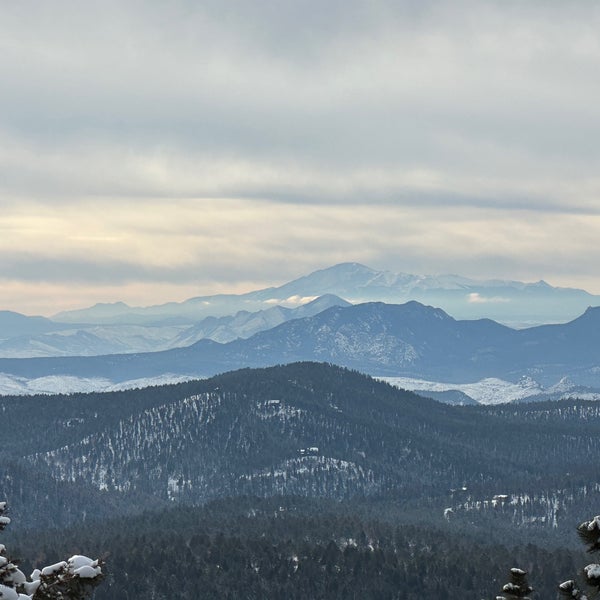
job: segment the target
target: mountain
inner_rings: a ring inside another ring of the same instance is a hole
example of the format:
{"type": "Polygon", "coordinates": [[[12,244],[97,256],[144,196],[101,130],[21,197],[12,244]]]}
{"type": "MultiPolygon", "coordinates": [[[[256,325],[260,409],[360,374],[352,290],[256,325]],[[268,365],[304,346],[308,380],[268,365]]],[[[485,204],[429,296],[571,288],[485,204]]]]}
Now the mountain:
{"type": "MultiPolygon", "coordinates": [[[[208,317],[194,325],[146,325],[118,324],[96,325],[57,323],[46,319],[22,316],[14,317],[14,325],[5,327],[6,339],[0,341],[0,358],[20,358],[50,356],[90,356],[121,353],[152,352],[191,345],[202,339],[210,339],[221,342],[227,342],[239,338],[246,338],[260,331],[271,328],[289,320],[314,315],[332,306],[349,306],[348,302],[334,295],[328,294],[295,308],[276,306],[256,312],[242,311],[232,316],[208,317]]],[[[116,315],[106,305],[102,305],[102,310],[106,310],[111,316],[116,315]]]]}
{"type": "Polygon", "coordinates": [[[478,402],[466,394],[458,390],[452,390],[422,392],[421,395],[446,404],[463,406],[468,405],[477,405],[478,402]]]}
{"type": "MultiPolygon", "coordinates": [[[[423,276],[375,270],[357,263],[342,263],[307,275],[277,287],[271,287],[239,295],[218,295],[192,298],[184,302],[142,307],[131,307],[121,302],[97,304],[88,309],[59,313],[52,320],[6,312],[0,313],[0,358],[87,356],[164,351],[191,345],[203,339],[228,343],[240,338],[245,339],[294,319],[315,315],[326,308],[375,301],[395,304],[413,300],[441,308],[456,318],[474,320],[485,317],[520,328],[527,324],[565,321],[578,315],[589,306],[600,303],[600,298],[582,290],[553,287],[542,281],[535,283],[498,280],[478,281],[455,275],[423,276]]],[[[235,368],[246,363],[224,357],[220,362],[224,368],[235,368]]],[[[328,350],[317,350],[317,354],[292,355],[293,359],[327,356],[328,350]]],[[[219,368],[208,365],[202,374],[195,368],[191,374],[202,375],[216,372],[219,368]]],[[[341,362],[362,368],[361,363],[341,357],[341,362]]],[[[366,364],[369,372],[382,373],[381,368],[366,364]]],[[[527,360],[528,351],[521,349],[521,355],[527,360]]],[[[265,363],[251,363],[257,366],[272,363],[271,358],[265,363]]],[[[155,376],[146,371],[141,377],[155,376]]],[[[471,375],[469,369],[462,369],[462,373],[471,375]]],[[[333,350],[333,361],[340,352],[333,350]]],[[[596,385],[588,379],[581,383],[596,385]]],[[[390,356],[387,360],[391,364],[396,360],[390,356]]]]}
{"type": "Polygon", "coordinates": [[[2,452],[0,487],[11,504],[17,536],[3,540],[14,553],[47,563],[82,549],[106,559],[108,576],[98,591],[98,598],[113,600],[128,590],[132,599],[173,597],[198,598],[198,589],[206,598],[399,598],[477,600],[501,589],[503,573],[514,563],[528,567],[539,594],[552,598],[558,581],[576,572],[585,558],[570,551],[576,543],[575,525],[597,508],[600,485],[594,458],[600,450],[600,403],[577,401],[490,407],[450,407],[393,387],[353,371],[329,365],[306,362],[255,370],[245,369],[201,381],[115,393],[0,399],[2,452]]]}
{"type": "Polygon", "coordinates": [[[461,383],[478,381],[485,378],[497,378],[517,382],[525,375],[532,377],[543,386],[553,385],[564,376],[569,376],[575,384],[599,387],[600,365],[600,347],[597,343],[600,331],[600,309],[590,309],[570,323],[515,330],[490,320],[456,320],[441,310],[412,301],[402,305],[371,303],[343,307],[334,306],[314,316],[291,320],[269,330],[260,332],[247,339],[240,339],[224,344],[204,339],[190,346],[162,352],[88,357],[0,359],[0,372],[26,378],[62,375],[107,379],[113,382],[170,374],[202,377],[242,367],[259,367],[304,360],[330,362],[380,376],[392,376],[461,383]]]}
{"type": "Polygon", "coordinates": [[[476,509],[464,503],[501,494],[530,493],[530,500],[516,504],[505,516],[498,511],[494,518],[521,523],[540,510],[564,519],[567,509],[588,496],[579,490],[598,475],[589,459],[600,450],[600,404],[587,402],[545,403],[506,407],[458,407],[445,405],[393,387],[351,370],[320,363],[296,363],[285,366],[231,372],[206,380],[123,392],[52,397],[0,398],[3,463],[0,469],[0,483],[29,513],[29,520],[47,519],[48,503],[56,499],[56,485],[63,486],[71,504],[64,507],[65,520],[78,510],[95,511],[96,504],[102,506],[100,517],[111,507],[120,514],[163,506],[169,503],[199,504],[210,499],[235,496],[296,495],[336,499],[373,498],[401,499],[405,510],[427,502],[440,520],[444,506],[452,506],[458,517],[476,509]],[[29,489],[15,484],[35,477],[39,483],[35,504],[28,498],[29,489]],[[83,506],[77,502],[77,488],[88,504],[83,506]],[[456,489],[468,488],[470,494],[456,493],[456,489]],[[543,500],[533,497],[543,491],[543,500]]]}
{"type": "Polygon", "coordinates": [[[377,301],[396,304],[414,300],[441,308],[458,318],[466,319],[487,318],[517,326],[563,321],[576,317],[590,305],[600,304],[600,296],[594,296],[583,290],[567,288],[556,288],[543,281],[530,283],[508,280],[475,280],[455,275],[417,275],[387,271],[378,271],[357,263],[342,263],[298,279],[268,292],[271,297],[282,298],[293,296],[308,296],[325,293],[334,293],[354,303],[377,301]]]}
{"type": "Polygon", "coordinates": [[[190,345],[202,339],[210,339],[218,342],[225,343],[240,338],[246,339],[258,332],[270,329],[290,320],[304,317],[313,316],[333,306],[350,306],[350,303],[332,294],[325,294],[297,308],[288,308],[279,305],[274,307],[256,312],[241,311],[232,316],[216,317],[207,317],[197,324],[186,329],[172,342],[171,347],[180,347],[190,345]]]}
{"type": "Polygon", "coordinates": [[[600,305],[600,296],[594,296],[583,290],[553,287],[543,281],[533,283],[505,280],[475,280],[455,275],[426,276],[375,270],[357,263],[342,263],[307,275],[277,287],[271,287],[238,295],[229,294],[195,297],[180,303],[174,302],[146,307],[130,307],[122,303],[97,305],[87,309],[62,312],[54,316],[54,320],[65,323],[178,325],[195,323],[207,317],[231,316],[241,311],[257,312],[277,305],[292,307],[316,297],[331,294],[341,297],[352,303],[382,301],[388,303],[402,303],[412,300],[440,307],[457,318],[472,319],[485,317],[516,326],[568,321],[591,305],[600,305]]]}
{"type": "Polygon", "coordinates": [[[21,335],[36,335],[53,331],[59,330],[63,326],[56,323],[49,319],[39,316],[27,316],[16,312],[4,310],[0,312],[0,341],[13,337],[21,335]]]}
{"type": "Polygon", "coordinates": [[[488,405],[511,402],[548,400],[552,399],[557,400],[567,397],[581,397],[570,395],[585,390],[587,398],[592,389],[572,384],[557,386],[563,389],[559,392],[556,384],[547,389],[529,376],[525,375],[518,380],[513,382],[494,377],[489,377],[474,382],[464,383],[431,381],[401,377],[382,377],[381,379],[397,387],[410,390],[425,396],[453,404],[479,404],[488,405]]]}
{"type": "Polygon", "coordinates": [[[189,327],[128,325],[72,325],[56,323],[50,332],[28,334],[15,331],[16,335],[0,340],[0,358],[11,358],[52,357],[63,356],[90,356],[123,353],[160,351],[176,346],[178,336],[189,327]]]}

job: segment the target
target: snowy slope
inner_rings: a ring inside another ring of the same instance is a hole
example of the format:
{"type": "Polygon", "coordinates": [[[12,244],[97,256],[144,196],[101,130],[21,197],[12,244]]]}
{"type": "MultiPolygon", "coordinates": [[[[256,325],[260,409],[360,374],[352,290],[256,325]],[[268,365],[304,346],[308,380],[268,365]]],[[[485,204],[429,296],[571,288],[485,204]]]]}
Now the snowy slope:
{"type": "Polygon", "coordinates": [[[455,383],[437,382],[401,377],[382,377],[381,379],[399,388],[417,392],[440,392],[454,390],[462,392],[480,404],[490,405],[520,400],[543,393],[544,389],[534,380],[527,378],[515,383],[496,378],[486,378],[477,382],[457,384],[455,383]]]}
{"type": "Polygon", "coordinates": [[[546,388],[529,377],[525,376],[515,383],[497,378],[485,378],[479,381],[470,383],[460,383],[436,382],[404,377],[382,377],[378,378],[396,387],[416,392],[426,396],[428,392],[433,392],[436,399],[444,397],[436,395],[442,392],[456,391],[464,394],[479,404],[490,405],[519,401],[535,401],[576,399],[596,401],[600,401],[600,390],[574,384],[565,377],[555,384],[546,388]]]}
{"type": "MultiPolygon", "coordinates": [[[[600,401],[600,392],[567,383],[566,378],[546,389],[532,379],[524,377],[517,384],[497,378],[486,378],[477,382],[460,384],[429,381],[403,377],[379,377],[379,379],[399,388],[421,393],[426,396],[428,391],[436,393],[452,391],[459,391],[479,404],[490,405],[523,400],[567,399],[572,398],[600,401]]],[[[7,395],[62,394],[85,392],[113,391],[139,388],[190,381],[199,377],[170,374],[153,377],[135,379],[116,383],[106,378],[89,378],[70,376],[50,376],[31,379],[0,373],[0,396],[7,395]]]]}
{"type": "Polygon", "coordinates": [[[89,378],[70,376],[51,376],[29,379],[8,374],[0,373],[0,395],[68,394],[73,393],[126,390],[188,381],[195,378],[178,375],[167,374],[155,377],[137,379],[116,383],[104,377],[89,378]]]}

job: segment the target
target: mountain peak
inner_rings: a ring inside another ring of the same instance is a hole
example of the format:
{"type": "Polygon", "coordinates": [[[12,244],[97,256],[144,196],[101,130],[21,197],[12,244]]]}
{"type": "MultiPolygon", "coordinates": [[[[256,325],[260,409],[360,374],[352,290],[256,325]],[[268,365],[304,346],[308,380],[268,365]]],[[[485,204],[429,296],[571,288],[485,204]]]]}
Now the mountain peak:
{"type": "Polygon", "coordinates": [[[336,306],[351,306],[351,303],[340,297],[334,294],[328,293],[320,296],[311,301],[304,305],[306,307],[313,307],[336,306]]]}
{"type": "Polygon", "coordinates": [[[306,276],[309,278],[322,274],[335,275],[336,277],[364,275],[371,276],[376,276],[381,272],[357,262],[343,262],[313,272],[306,276]]]}
{"type": "Polygon", "coordinates": [[[556,288],[543,281],[532,283],[498,280],[476,280],[454,275],[418,275],[392,270],[377,270],[358,262],[351,261],[339,263],[320,269],[276,287],[270,287],[241,294],[218,294],[214,296],[199,296],[183,302],[172,302],[161,305],[131,308],[122,302],[98,304],[88,309],[60,313],[52,318],[61,322],[96,324],[194,324],[209,316],[216,317],[231,316],[242,310],[256,312],[278,304],[289,307],[313,298],[335,295],[354,304],[363,302],[380,301],[390,304],[399,304],[412,300],[439,307],[456,319],[471,319],[488,318],[506,324],[523,326],[535,324],[563,322],[580,314],[585,307],[600,298],[581,290],[566,288],[556,288]]]}
{"type": "Polygon", "coordinates": [[[372,268],[357,262],[341,262],[343,263],[338,263],[322,270],[358,270],[362,271],[377,272],[372,268]]]}

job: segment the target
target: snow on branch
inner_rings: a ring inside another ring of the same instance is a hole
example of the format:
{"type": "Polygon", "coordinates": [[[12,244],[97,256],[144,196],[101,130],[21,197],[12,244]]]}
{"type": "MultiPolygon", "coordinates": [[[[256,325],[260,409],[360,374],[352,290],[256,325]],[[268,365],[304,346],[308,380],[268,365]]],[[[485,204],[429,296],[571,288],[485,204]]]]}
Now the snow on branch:
{"type": "MultiPolygon", "coordinates": [[[[75,555],[64,561],[38,569],[33,570],[29,580],[7,554],[5,545],[0,544],[0,600],[57,600],[61,599],[76,600],[85,600],[100,582],[103,576],[101,562],[81,555],[75,555]]],[[[4,529],[10,522],[10,518],[5,515],[7,508],[7,502],[0,502],[0,530],[4,529]]]]}

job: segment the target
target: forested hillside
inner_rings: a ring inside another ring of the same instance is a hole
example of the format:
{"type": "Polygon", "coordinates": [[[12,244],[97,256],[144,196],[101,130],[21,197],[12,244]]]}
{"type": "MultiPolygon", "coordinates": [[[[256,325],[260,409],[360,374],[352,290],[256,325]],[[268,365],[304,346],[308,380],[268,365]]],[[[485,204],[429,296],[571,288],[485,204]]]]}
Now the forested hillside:
{"type": "Polygon", "coordinates": [[[2,450],[0,486],[16,520],[11,534],[27,556],[36,555],[27,544],[35,544],[43,561],[80,549],[107,557],[111,584],[98,591],[98,598],[119,598],[118,592],[130,577],[129,598],[166,598],[177,580],[185,579],[190,599],[194,589],[206,590],[207,597],[239,597],[239,589],[248,590],[247,598],[290,597],[456,598],[460,588],[468,599],[480,600],[515,561],[535,571],[546,590],[570,575],[577,522],[596,513],[600,498],[600,483],[594,459],[600,449],[600,409],[597,403],[577,400],[487,407],[445,405],[390,386],[354,371],[322,363],[298,363],[264,369],[247,369],[204,380],[124,392],[1,398],[2,450]],[[150,576],[142,576],[147,564],[153,565],[150,576]],[[62,529],[41,533],[51,525],[62,529]]]}
{"type": "Polygon", "coordinates": [[[232,372],[203,381],[114,393],[1,399],[3,452],[3,487],[18,500],[10,503],[33,519],[41,518],[53,496],[74,497],[63,506],[65,521],[96,513],[131,511],[175,503],[195,504],[226,496],[290,494],[339,499],[358,497],[395,497],[406,501],[427,498],[455,511],[455,518],[474,507],[485,512],[495,496],[507,496],[515,521],[532,522],[544,518],[557,521],[595,499],[597,479],[595,464],[589,458],[600,451],[600,412],[596,403],[578,401],[501,406],[492,408],[448,406],[395,388],[353,371],[319,363],[300,363],[272,368],[232,372]],[[33,501],[23,483],[34,479],[40,499],[33,501]]]}
{"type": "Polygon", "coordinates": [[[96,593],[95,600],[146,600],[249,599],[302,599],[443,600],[495,598],[502,586],[509,568],[518,563],[528,569],[540,598],[554,598],[558,583],[575,573],[585,559],[581,551],[568,548],[576,536],[574,530],[565,538],[565,547],[544,541],[536,545],[517,539],[501,541],[498,532],[459,528],[442,520],[411,517],[401,510],[361,501],[340,503],[287,496],[264,500],[246,497],[212,502],[201,508],[180,508],[148,513],[134,518],[112,520],[43,533],[24,532],[11,538],[11,545],[23,556],[35,556],[38,561],[52,562],[63,554],[84,548],[105,556],[107,577],[96,593]]]}

